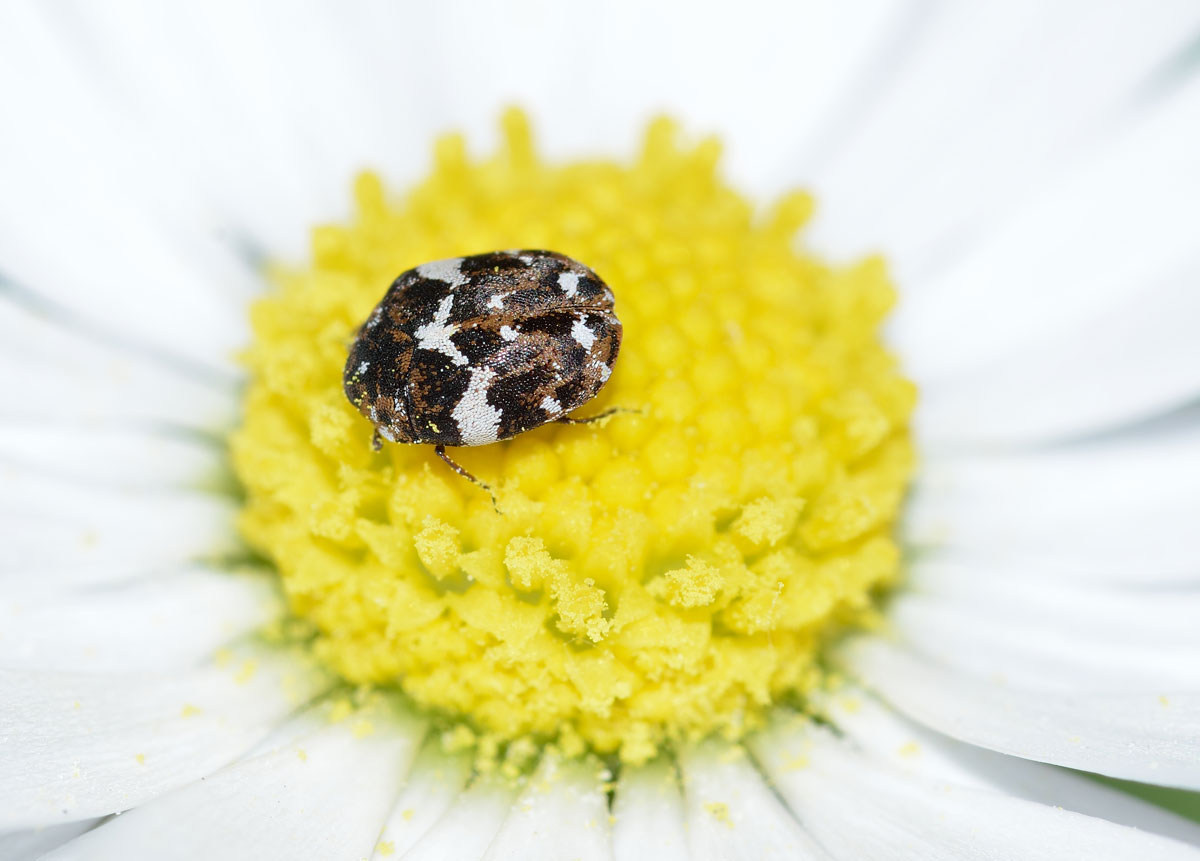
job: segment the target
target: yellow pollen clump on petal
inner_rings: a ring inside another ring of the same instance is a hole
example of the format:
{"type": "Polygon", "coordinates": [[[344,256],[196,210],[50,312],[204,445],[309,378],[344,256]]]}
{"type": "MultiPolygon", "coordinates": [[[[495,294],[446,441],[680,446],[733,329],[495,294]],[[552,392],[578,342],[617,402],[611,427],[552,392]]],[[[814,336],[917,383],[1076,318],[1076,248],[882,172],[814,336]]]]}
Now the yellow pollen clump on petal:
{"type": "Polygon", "coordinates": [[[835,268],[798,250],[796,234],[813,207],[804,194],[788,194],[762,215],[720,180],[715,141],[684,147],[670,121],[655,121],[632,164],[601,160],[547,164],[536,155],[524,116],[512,110],[504,117],[505,142],[493,157],[474,160],[457,134],[439,140],[429,177],[400,196],[388,194],[373,173],[358,178],[351,220],[315,230],[311,265],[275,271],[276,291],[253,306],[244,423],[231,439],[235,468],[247,491],[240,525],[248,541],[277,565],[292,612],[314,628],[316,655],[352,684],[397,686],[420,705],[461,721],[448,738],[483,746],[541,739],[643,762],[664,744],[717,732],[733,737],[756,726],[772,701],[800,696],[822,681],[818,650],[837,631],[872,620],[871,594],[898,576],[899,554],[891,532],[915,463],[907,425],[916,394],[877,335],[895,296],[880,260],[835,268]],[[547,248],[591,266],[613,288],[625,338],[609,384],[577,416],[620,406],[627,411],[590,425],[549,424],[502,443],[452,451],[457,462],[495,489],[499,504],[439,461],[430,446],[371,445],[372,429],[342,394],[342,370],[356,330],[398,274],[423,262],[508,248],[547,248]]]}

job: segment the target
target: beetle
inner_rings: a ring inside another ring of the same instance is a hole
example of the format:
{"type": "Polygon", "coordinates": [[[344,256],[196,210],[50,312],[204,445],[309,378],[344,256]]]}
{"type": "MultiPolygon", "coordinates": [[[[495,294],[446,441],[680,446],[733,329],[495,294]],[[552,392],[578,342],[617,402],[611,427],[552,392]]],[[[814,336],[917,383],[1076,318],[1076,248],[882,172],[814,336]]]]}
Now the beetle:
{"type": "Polygon", "coordinates": [[[589,267],[554,251],[524,249],[492,252],[424,263],[399,275],[359,330],[344,367],[343,386],[348,399],[374,426],[373,446],[379,451],[381,440],[409,444],[434,444],[437,455],[459,474],[492,491],[446,455],[445,446],[479,446],[507,439],[550,422],[582,423],[606,417],[611,411],[586,419],[570,419],[567,414],[594,398],[610,378],[623,336],[612,290],[589,267]]]}

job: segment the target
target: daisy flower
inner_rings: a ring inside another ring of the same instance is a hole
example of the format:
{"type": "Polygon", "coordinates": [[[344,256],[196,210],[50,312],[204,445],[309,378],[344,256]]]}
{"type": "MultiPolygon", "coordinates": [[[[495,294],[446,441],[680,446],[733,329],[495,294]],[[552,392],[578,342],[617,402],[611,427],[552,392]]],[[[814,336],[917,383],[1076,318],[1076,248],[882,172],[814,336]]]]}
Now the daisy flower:
{"type": "Polygon", "coordinates": [[[0,90],[7,128],[0,165],[0,371],[4,381],[0,627],[0,857],[7,858],[1200,858],[1200,552],[1192,522],[1200,486],[1200,253],[1194,208],[1200,196],[1200,13],[1190,4],[740,3],[736,11],[699,5],[402,4],[14,4],[0,11],[0,90]],[[341,371],[352,336],[397,273],[425,262],[504,248],[544,247],[582,259],[613,287],[626,335],[609,384],[579,415],[625,407],[603,423],[544,427],[454,457],[496,490],[498,505],[418,446],[371,447],[372,428],[343,396],[341,371]]]}

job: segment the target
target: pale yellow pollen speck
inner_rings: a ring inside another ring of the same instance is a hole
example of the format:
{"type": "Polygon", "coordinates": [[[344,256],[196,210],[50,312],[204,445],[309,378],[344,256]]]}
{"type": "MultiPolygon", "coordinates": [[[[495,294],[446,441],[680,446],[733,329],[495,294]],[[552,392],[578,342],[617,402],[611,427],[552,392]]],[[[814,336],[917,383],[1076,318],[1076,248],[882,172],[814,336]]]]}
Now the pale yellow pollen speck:
{"type": "Polygon", "coordinates": [[[477,736],[465,724],[458,724],[452,729],[443,734],[441,739],[443,750],[448,753],[452,753],[472,748],[477,743],[477,736]]]}
{"type": "Polygon", "coordinates": [[[897,752],[904,757],[912,757],[918,755],[920,752],[920,745],[916,741],[910,740],[899,747],[897,752]]]}
{"type": "Polygon", "coordinates": [[[376,847],[376,853],[384,857],[393,855],[395,851],[395,846],[394,842],[380,840],[376,847]]]}
{"type": "Polygon", "coordinates": [[[247,659],[242,661],[234,676],[235,682],[239,684],[245,684],[252,680],[257,670],[257,662],[252,659],[247,659]]]}
{"type": "Polygon", "coordinates": [[[1160,695],[1158,698],[1160,704],[1165,707],[1169,706],[1169,701],[1168,697],[1164,695],[1160,695]]]}
{"type": "Polygon", "coordinates": [[[140,753],[135,756],[136,762],[140,765],[145,765],[146,759],[145,754],[140,753]]]}
{"type": "Polygon", "coordinates": [[[307,752],[301,748],[297,748],[296,752],[298,759],[302,762],[308,762],[308,757],[307,752]]]}
{"type": "Polygon", "coordinates": [[[807,755],[801,754],[795,754],[787,757],[784,764],[785,770],[792,771],[798,771],[807,768],[810,764],[810,759],[807,755]]]}
{"type": "Polygon", "coordinates": [[[718,754],[717,758],[719,762],[727,764],[739,761],[746,757],[745,749],[736,745],[727,745],[722,748],[718,754]]]}
{"type": "Polygon", "coordinates": [[[351,727],[352,734],[356,738],[364,738],[374,734],[374,726],[372,722],[364,718],[361,718],[354,721],[351,727]]]}
{"type": "Polygon", "coordinates": [[[202,714],[202,709],[192,704],[185,704],[181,709],[180,716],[183,718],[188,718],[202,714]]]}
{"type": "Polygon", "coordinates": [[[729,811],[727,804],[720,802],[709,802],[704,804],[705,810],[716,819],[730,828],[734,828],[734,824],[729,811]]]}
{"type": "Polygon", "coordinates": [[[333,701],[328,713],[328,718],[331,723],[338,723],[350,717],[355,711],[355,707],[349,698],[342,697],[333,701]]]}
{"type": "Polygon", "coordinates": [[[652,123],[637,158],[548,164],[537,155],[523,114],[504,117],[505,142],[494,156],[475,160],[457,134],[439,140],[428,177],[399,194],[368,173],[356,180],[351,218],[315,229],[310,263],[272,273],[278,289],[253,307],[243,425],[230,440],[235,468],[246,490],[242,534],[278,567],[291,612],[314,632],[315,655],[353,685],[398,685],[419,705],[467,720],[441,737],[446,750],[474,747],[477,766],[513,774],[528,767],[524,754],[507,754],[513,741],[533,736],[568,757],[591,749],[637,763],[653,758],[664,744],[717,733],[732,740],[759,726],[772,702],[800,697],[825,681],[817,652],[838,631],[875,622],[871,594],[897,581],[901,559],[892,532],[915,462],[908,427],[916,393],[878,336],[895,296],[881,260],[833,266],[804,252],[796,234],[813,209],[809,196],[792,192],[760,212],[721,179],[715,140],[688,146],[667,119],[652,123]],[[500,514],[487,494],[446,467],[427,446],[371,445],[373,428],[344,397],[341,378],[351,338],[399,273],[427,261],[508,248],[549,248],[593,267],[613,290],[625,333],[610,381],[580,416],[620,406],[628,411],[592,425],[546,425],[499,444],[454,450],[455,460],[496,490],[500,514]]]}

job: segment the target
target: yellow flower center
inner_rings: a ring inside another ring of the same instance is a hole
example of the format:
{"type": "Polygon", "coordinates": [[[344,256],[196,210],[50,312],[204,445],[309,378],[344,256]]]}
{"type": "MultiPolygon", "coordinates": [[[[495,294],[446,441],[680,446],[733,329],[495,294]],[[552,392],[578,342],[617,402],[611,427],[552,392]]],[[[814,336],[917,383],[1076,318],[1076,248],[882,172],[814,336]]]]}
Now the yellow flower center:
{"type": "Polygon", "coordinates": [[[733,737],[756,725],[771,702],[802,695],[822,680],[818,649],[838,628],[871,621],[871,591],[896,579],[899,553],[890,533],[915,462],[906,424],[916,397],[876,332],[895,296],[879,259],[836,269],[796,250],[795,233],[812,209],[807,196],[790,193],[762,216],[717,177],[717,142],[682,148],[670,121],[655,121],[634,164],[592,160],[551,166],[536,157],[524,116],[511,110],[501,151],[483,162],[469,159],[459,135],[440,139],[430,176],[400,198],[388,198],[374,174],[359,177],[351,223],[317,228],[310,267],[276,272],[277,291],[254,305],[244,425],[232,438],[235,467],[248,492],[241,524],[247,539],[277,565],[293,613],[315,626],[318,656],[351,683],[398,686],[420,705],[461,720],[493,745],[539,737],[643,762],[664,743],[718,731],[733,737]],[[441,464],[430,446],[371,445],[372,428],[342,394],[342,371],[354,333],[398,273],[423,262],[505,248],[558,250],[592,267],[612,287],[625,335],[611,381],[580,416],[617,406],[631,409],[594,425],[547,425],[500,444],[450,450],[459,463],[496,489],[501,513],[482,490],[441,464]]]}

